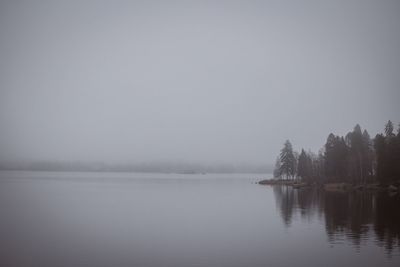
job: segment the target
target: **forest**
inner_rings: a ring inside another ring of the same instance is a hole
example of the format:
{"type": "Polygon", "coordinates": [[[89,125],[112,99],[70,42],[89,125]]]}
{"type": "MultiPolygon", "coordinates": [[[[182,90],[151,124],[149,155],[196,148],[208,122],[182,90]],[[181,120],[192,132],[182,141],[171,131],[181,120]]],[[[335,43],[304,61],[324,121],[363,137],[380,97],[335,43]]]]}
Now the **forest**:
{"type": "Polygon", "coordinates": [[[400,124],[395,134],[393,122],[389,120],[384,127],[384,133],[377,134],[375,138],[371,138],[367,130],[364,130],[357,124],[352,131],[343,136],[339,136],[332,133],[328,135],[325,145],[320,150],[317,154],[310,151],[305,151],[303,148],[300,153],[294,151],[290,140],[286,141],[275,164],[274,175],[274,179],[299,181],[309,184],[334,183],[347,183],[355,185],[371,184],[374,183],[382,185],[398,185],[400,178],[400,124]]]}

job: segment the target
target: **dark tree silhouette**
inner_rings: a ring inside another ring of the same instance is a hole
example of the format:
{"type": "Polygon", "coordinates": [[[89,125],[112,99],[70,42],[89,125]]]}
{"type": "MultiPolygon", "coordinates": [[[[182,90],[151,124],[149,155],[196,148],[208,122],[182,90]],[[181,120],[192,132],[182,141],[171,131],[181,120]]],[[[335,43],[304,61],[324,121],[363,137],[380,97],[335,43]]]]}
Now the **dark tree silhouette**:
{"type": "Polygon", "coordinates": [[[348,133],[345,137],[337,136],[332,133],[329,135],[323,149],[317,157],[315,154],[305,152],[303,148],[299,155],[293,151],[291,143],[286,141],[277,160],[274,176],[279,177],[294,178],[295,176],[300,177],[302,181],[308,182],[319,183],[326,181],[345,182],[355,184],[363,184],[373,182],[378,182],[382,185],[388,185],[393,184],[400,187],[400,125],[395,135],[393,123],[389,119],[384,128],[384,134],[377,134],[375,138],[371,139],[367,130],[362,131],[361,127],[357,124],[352,131],[348,133]]]}
{"type": "Polygon", "coordinates": [[[313,176],[312,164],[312,160],[310,156],[302,149],[298,159],[297,174],[303,181],[311,181],[313,176]]]}
{"type": "Polygon", "coordinates": [[[295,175],[296,172],[295,167],[295,162],[296,160],[293,151],[292,145],[288,139],[284,144],[284,146],[281,150],[280,157],[280,173],[281,175],[285,175],[286,179],[292,178],[293,179],[295,175]]]}
{"type": "Polygon", "coordinates": [[[373,143],[367,130],[363,130],[363,147],[362,160],[363,164],[362,168],[366,179],[370,180],[374,173],[373,170],[374,153],[373,148],[373,143]]]}
{"type": "Polygon", "coordinates": [[[357,182],[360,183],[364,182],[365,175],[363,171],[363,150],[364,146],[363,141],[363,137],[361,127],[357,124],[354,128],[353,132],[349,133],[349,162],[349,166],[350,176],[353,182],[357,182]]]}
{"type": "Polygon", "coordinates": [[[376,153],[376,159],[377,163],[376,170],[376,176],[378,181],[382,183],[386,183],[385,178],[387,177],[386,172],[386,149],[385,138],[382,134],[378,134],[375,138],[374,145],[376,153]]]}
{"type": "Polygon", "coordinates": [[[344,139],[331,133],[328,137],[327,141],[325,145],[325,173],[327,177],[331,180],[342,180],[346,178],[347,174],[348,147],[347,147],[344,139]]]}
{"type": "Polygon", "coordinates": [[[393,123],[389,120],[385,126],[385,135],[379,134],[375,137],[374,144],[375,149],[376,153],[376,176],[378,181],[382,184],[390,184],[400,179],[400,136],[398,133],[397,137],[393,132],[393,123]]]}
{"type": "Polygon", "coordinates": [[[393,124],[390,119],[385,126],[385,131],[386,137],[390,137],[394,136],[393,132],[394,128],[393,124]]]}

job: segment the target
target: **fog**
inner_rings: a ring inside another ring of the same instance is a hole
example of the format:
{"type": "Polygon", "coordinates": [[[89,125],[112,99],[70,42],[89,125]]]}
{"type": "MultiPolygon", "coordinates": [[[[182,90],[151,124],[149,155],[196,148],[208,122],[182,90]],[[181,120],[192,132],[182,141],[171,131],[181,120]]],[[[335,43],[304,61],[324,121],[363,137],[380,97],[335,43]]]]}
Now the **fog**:
{"type": "Polygon", "coordinates": [[[382,130],[387,119],[399,121],[400,79],[400,3],[396,1],[239,1],[142,1],[0,1],[0,161],[33,160],[128,162],[167,161],[181,162],[271,164],[285,141],[290,138],[296,150],[303,148],[318,151],[331,131],[343,135],[358,123],[373,136],[382,130]]]}

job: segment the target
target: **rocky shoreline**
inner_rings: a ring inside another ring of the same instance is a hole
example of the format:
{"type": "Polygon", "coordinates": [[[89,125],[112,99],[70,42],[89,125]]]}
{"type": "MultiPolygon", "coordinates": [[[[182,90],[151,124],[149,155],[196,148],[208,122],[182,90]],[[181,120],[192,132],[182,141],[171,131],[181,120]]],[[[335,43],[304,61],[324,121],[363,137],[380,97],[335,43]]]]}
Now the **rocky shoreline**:
{"type": "Polygon", "coordinates": [[[258,184],[263,185],[276,185],[291,186],[296,189],[307,187],[317,187],[322,189],[326,191],[337,192],[344,192],[361,191],[384,192],[396,193],[400,192],[400,183],[398,183],[387,185],[383,185],[376,183],[361,184],[339,183],[334,183],[312,184],[298,181],[288,180],[265,179],[259,181],[258,184]]]}

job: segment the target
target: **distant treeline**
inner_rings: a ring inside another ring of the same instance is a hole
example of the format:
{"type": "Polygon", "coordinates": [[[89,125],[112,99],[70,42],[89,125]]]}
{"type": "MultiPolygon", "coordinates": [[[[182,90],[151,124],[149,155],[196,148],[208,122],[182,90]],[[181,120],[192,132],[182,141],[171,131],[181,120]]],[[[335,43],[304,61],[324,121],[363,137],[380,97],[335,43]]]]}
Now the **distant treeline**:
{"type": "Polygon", "coordinates": [[[274,166],[262,165],[238,164],[219,164],[209,165],[192,163],[172,162],[157,162],[137,163],[115,164],[109,164],[101,162],[84,162],[74,161],[70,162],[62,161],[37,161],[35,162],[6,162],[0,163],[0,170],[16,170],[41,171],[86,172],[143,172],[166,173],[198,174],[205,173],[271,173],[274,166]]]}
{"type": "Polygon", "coordinates": [[[345,136],[338,136],[331,133],[328,137],[326,143],[319,153],[307,152],[302,148],[300,154],[294,151],[289,140],[286,141],[276,162],[274,173],[274,178],[291,179],[300,179],[305,182],[311,183],[330,182],[346,182],[356,184],[376,182],[387,185],[400,180],[400,125],[395,135],[393,123],[389,120],[385,126],[384,130],[384,134],[377,134],[372,140],[366,130],[362,131],[361,127],[357,124],[352,131],[345,136]]]}

